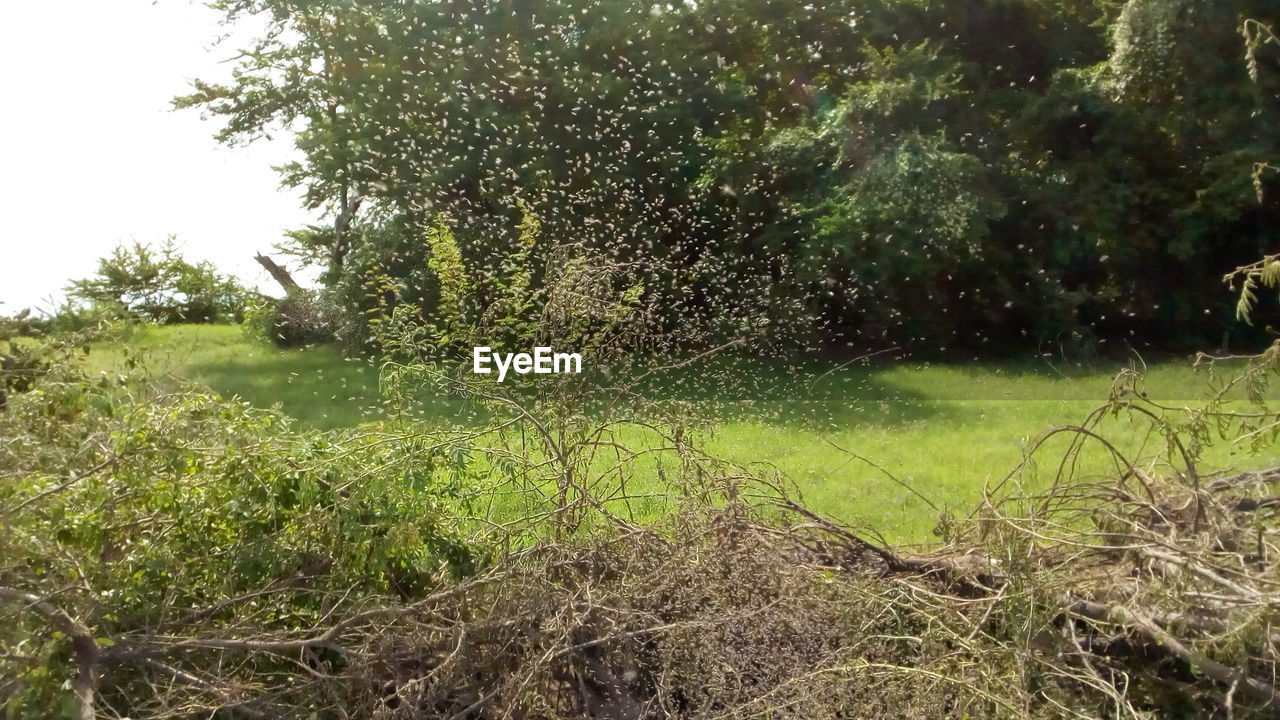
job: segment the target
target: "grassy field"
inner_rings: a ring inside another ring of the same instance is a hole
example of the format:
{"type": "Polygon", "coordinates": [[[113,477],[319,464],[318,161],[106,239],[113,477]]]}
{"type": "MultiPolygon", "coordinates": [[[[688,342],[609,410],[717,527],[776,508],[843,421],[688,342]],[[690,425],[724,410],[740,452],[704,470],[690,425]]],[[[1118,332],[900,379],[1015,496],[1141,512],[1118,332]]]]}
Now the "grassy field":
{"type": "MultiPolygon", "coordinates": [[[[927,542],[940,510],[967,514],[979,497],[984,484],[1004,477],[1023,457],[1027,446],[1050,427],[1078,422],[1105,400],[1120,362],[1065,369],[1045,363],[989,363],[954,366],[905,363],[841,368],[820,365],[785,369],[720,360],[665,376],[659,392],[693,402],[701,416],[718,419],[703,439],[708,450],[729,460],[772,465],[792,479],[808,504],[842,520],[872,527],[894,542],[927,542]]],[[[380,417],[377,367],[344,357],[332,347],[285,351],[248,339],[240,328],[223,326],[176,326],[140,329],[127,343],[130,353],[156,374],[186,377],[262,408],[274,407],[317,429],[349,427],[380,417]]],[[[1190,362],[1167,361],[1146,369],[1149,395],[1168,404],[1194,406],[1207,390],[1207,379],[1191,371],[1190,362]]],[[[1117,419],[1110,431],[1131,458],[1148,456],[1160,448],[1141,428],[1117,419]]],[[[425,408],[428,420],[465,423],[471,410],[457,398],[432,398],[425,408]]],[[[1262,466],[1272,459],[1238,455],[1221,444],[1207,452],[1206,463],[1217,468],[1262,466]]],[[[99,346],[91,355],[91,366],[106,372],[118,366],[127,354],[121,346],[99,346]]]]}

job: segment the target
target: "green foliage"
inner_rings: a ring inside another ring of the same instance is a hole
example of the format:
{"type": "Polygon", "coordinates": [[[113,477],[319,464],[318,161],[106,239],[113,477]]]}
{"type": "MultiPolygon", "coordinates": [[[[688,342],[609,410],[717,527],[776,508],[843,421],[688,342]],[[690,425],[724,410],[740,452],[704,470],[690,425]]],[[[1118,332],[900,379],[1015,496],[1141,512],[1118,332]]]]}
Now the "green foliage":
{"type": "MultiPolygon", "coordinates": [[[[246,623],[266,632],[306,627],[378,597],[414,598],[473,571],[485,553],[466,539],[453,517],[466,507],[467,449],[454,443],[386,443],[369,433],[347,437],[300,431],[284,417],[223,400],[199,388],[164,389],[134,374],[91,377],[66,358],[45,366],[39,379],[11,396],[0,429],[6,441],[0,455],[5,480],[0,495],[0,585],[46,598],[99,637],[101,684],[113,689],[109,703],[131,695],[137,675],[126,660],[112,660],[108,649],[136,636],[193,633],[229,633],[246,623]]],[[[10,683],[0,707],[14,716],[41,716],[69,693],[61,688],[72,639],[35,613],[18,613],[0,632],[0,675],[10,683]]]]}
{"type": "MultiPolygon", "coordinates": [[[[800,365],[732,353],[650,376],[636,392],[658,403],[688,402],[714,430],[704,441],[714,455],[740,463],[766,461],[791,477],[809,506],[843,522],[875,526],[892,542],[928,542],[937,518],[933,508],[869,466],[858,467],[841,448],[853,449],[922,491],[940,507],[964,510],[978,500],[983,483],[999,478],[1022,457],[1022,439],[1044,428],[1072,424],[1098,405],[1125,362],[1065,363],[1061,358],[961,364],[853,364],[826,359],[800,365]],[[858,485],[859,493],[848,493],[849,482],[858,485]]],[[[126,341],[95,342],[87,361],[91,369],[117,375],[136,356],[157,376],[175,376],[204,384],[225,397],[236,396],[258,408],[277,408],[298,421],[294,427],[355,429],[381,416],[380,391],[389,389],[374,363],[345,357],[333,346],[280,351],[245,337],[239,327],[201,325],[144,327],[126,341]]],[[[476,427],[489,416],[475,398],[434,392],[441,384],[420,374],[406,378],[402,390],[413,417],[427,425],[476,427]]],[[[1144,390],[1151,399],[1173,406],[1195,405],[1205,379],[1181,360],[1152,361],[1144,373],[1144,390]]],[[[1243,458],[1221,443],[1203,460],[1209,466],[1261,467],[1265,459],[1243,458]]],[[[1109,438],[1129,454],[1143,456],[1141,433],[1125,424],[1109,429],[1109,438]]],[[[665,488],[665,482],[651,467],[632,479],[634,492],[665,488]]],[[[549,399],[557,391],[544,375],[522,399],[549,399]]],[[[613,378],[635,377],[663,360],[616,369],[613,378]]],[[[1108,468],[1104,458],[1093,456],[1086,465],[1100,472],[1108,468]]],[[[611,357],[591,357],[587,370],[611,357]]]]}
{"type": "Polygon", "coordinates": [[[28,392],[44,379],[63,366],[74,363],[89,352],[89,343],[123,335],[112,325],[99,325],[73,329],[61,328],[56,321],[45,318],[32,318],[27,311],[11,318],[0,316],[0,342],[6,346],[0,350],[0,412],[7,409],[9,396],[28,392]]]}
{"type": "Polygon", "coordinates": [[[1280,255],[1270,255],[1257,262],[1246,266],[1242,266],[1223,277],[1232,291],[1236,290],[1236,283],[1239,283],[1239,295],[1236,307],[1236,319],[1252,325],[1259,303],[1257,292],[1264,287],[1275,291],[1280,289],[1280,255]]]}
{"type": "MultiPolygon", "coordinates": [[[[303,159],[284,175],[335,221],[295,237],[299,254],[321,264],[339,305],[362,308],[349,322],[353,339],[374,337],[369,320],[394,314],[435,321],[434,313],[512,313],[489,301],[523,250],[519,218],[533,216],[542,224],[529,286],[532,296],[553,279],[540,268],[562,247],[664,269],[646,291],[671,310],[665,328],[696,321],[727,335],[764,314],[774,327],[793,327],[793,340],[842,347],[893,343],[921,351],[1000,351],[1039,343],[1152,342],[1167,348],[1218,343],[1229,315],[1217,276],[1264,253],[1279,240],[1277,205],[1256,201],[1273,180],[1280,75],[1274,74],[1276,5],[1265,0],[989,1],[957,3],[839,0],[819,6],[773,0],[727,0],[674,6],[642,0],[537,0],[520,8],[416,2],[326,3],[240,0],[214,3],[234,21],[254,16],[266,32],[238,61],[238,75],[226,86],[201,84],[178,104],[203,107],[225,120],[223,140],[248,141],[278,123],[295,123],[303,159]],[[466,309],[439,308],[441,289],[426,243],[445,217],[470,289],[466,309]],[[469,53],[489,58],[481,65],[459,61],[469,53]]],[[[1237,324],[1234,339],[1257,342],[1258,335],[1237,324]]]]}
{"type": "Polygon", "coordinates": [[[0,341],[23,336],[38,337],[48,333],[52,328],[52,323],[48,317],[32,314],[29,307],[12,316],[0,315],[0,341]]]}
{"type": "Polygon", "coordinates": [[[244,318],[247,331],[254,337],[265,339],[279,347],[296,348],[336,342],[340,319],[340,313],[318,293],[306,290],[294,290],[281,299],[262,298],[249,308],[244,318]]]}
{"type": "MultiPolygon", "coordinates": [[[[1010,710],[999,717],[1042,717],[1041,705],[1105,715],[1117,696],[1160,718],[1232,691],[1231,678],[1190,676],[1187,693],[1149,698],[1144,689],[1185,668],[1052,632],[1073,617],[1074,600],[1162,610],[1159,638],[1178,637],[1196,653],[1190,670],[1229,663],[1263,682],[1272,675],[1271,611],[1238,617],[1204,596],[1207,588],[1264,598],[1272,568],[1224,560],[1248,552],[1275,520],[1269,511],[1243,517],[1240,502],[1274,503],[1275,473],[1218,478],[1203,472],[1207,445],[1220,435],[1269,445],[1279,428],[1265,392],[1274,352],[1239,376],[1232,369],[1208,407],[1165,404],[1132,371],[1121,376],[1108,402],[1080,426],[1054,428],[1072,442],[1050,488],[1030,471],[1037,440],[1018,474],[993,490],[976,516],[944,518],[945,551],[916,556],[885,554],[786,498],[788,484],[775,474],[714,460],[697,449],[698,432],[666,415],[629,424],[611,397],[609,414],[583,413],[554,392],[542,406],[477,385],[462,389],[502,410],[485,427],[429,433],[409,422],[339,434],[304,432],[279,415],[225,402],[195,387],[164,387],[114,373],[91,376],[58,362],[1,417],[0,556],[0,666],[6,712],[40,718],[74,705],[78,661],[90,656],[99,715],[253,711],[272,717],[376,716],[389,705],[427,715],[458,714],[489,692],[515,710],[572,702],[583,694],[560,679],[583,644],[610,649],[610,662],[656,680],[624,686],[667,693],[718,718],[746,677],[755,679],[744,717],[779,695],[823,717],[846,707],[884,709],[886,679],[853,686],[846,673],[893,650],[894,673],[930,673],[897,689],[907,717],[957,708],[955,689],[984,681],[981,699],[1010,710]],[[1142,571],[1150,557],[1116,550],[1116,534],[1183,556],[1196,573],[1142,571]],[[1018,674],[1018,664],[1049,641],[1045,671],[1092,681],[1048,684],[1018,674]],[[459,530],[474,515],[510,550],[492,558],[459,530]],[[1150,462],[1099,434],[1111,416],[1129,426],[1134,447],[1158,453],[1150,462]],[[1208,627],[1164,620],[1183,610],[1223,622],[1208,627]],[[1126,669],[1123,684],[1092,669],[1103,660],[1126,669]],[[1252,396],[1244,409],[1226,394],[1242,383],[1252,396]],[[646,468],[656,469],[658,484],[637,483],[646,468]],[[836,676],[815,695],[808,680],[836,676]],[[424,677],[438,695],[418,694],[424,677]],[[1226,643],[1221,628],[1241,630],[1226,643]]],[[[1002,405],[1034,384],[1059,408],[1063,378],[994,377],[978,396],[1002,405]]],[[[1103,639],[1155,626],[1086,612],[1076,631],[1103,639]]],[[[913,380],[926,393],[974,382],[972,369],[931,368],[913,380]]],[[[849,380],[831,394],[831,405],[848,410],[851,389],[867,387],[866,376],[849,380]]],[[[918,462],[920,447],[895,432],[889,440],[918,462]]],[[[898,491],[879,505],[900,508],[903,478],[890,478],[898,491]]],[[[387,365],[410,381],[421,367],[387,365]]],[[[902,412],[885,408],[883,422],[903,422],[902,412]]],[[[988,422],[944,423],[991,431],[988,422]]],[[[1234,699],[1240,718],[1256,706],[1234,699]]],[[[940,453],[955,464],[956,443],[940,453]]]]}
{"type": "Polygon", "coordinates": [[[0,352],[0,411],[5,408],[8,394],[28,391],[36,381],[38,377],[48,371],[48,362],[40,352],[24,346],[13,340],[9,340],[7,351],[0,352]]]}
{"type": "MultiPolygon", "coordinates": [[[[910,136],[850,169],[851,180],[814,209],[813,259],[806,270],[843,291],[838,297],[853,297],[866,304],[869,321],[934,337],[945,327],[920,327],[920,321],[931,316],[930,308],[948,278],[984,262],[983,240],[991,223],[999,219],[1004,210],[985,183],[985,172],[980,162],[971,155],[947,151],[939,140],[910,136]]],[[[845,308],[835,308],[831,313],[836,320],[845,308]]]]}
{"type": "Polygon", "coordinates": [[[473,303],[472,290],[456,239],[444,219],[439,219],[427,232],[426,241],[429,252],[428,266],[436,279],[438,299],[431,325],[438,338],[437,346],[465,346],[470,340],[464,322],[467,312],[467,307],[473,303]]]}
{"type": "Polygon", "coordinates": [[[1111,61],[1119,95],[1136,99],[1151,100],[1173,92],[1186,70],[1182,62],[1183,49],[1190,47],[1185,40],[1195,25],[1194,11],[1197,7],[1211,5],[1197,0],[1133,0],[1124,4],[1113,31],[1113,49],[1111,61]]]}
{"type": "Polygon", "coordinates": [[[491,338],[497,346],[515,347],[522,342],[527,342],[536,337],[539,331],[538,305],[542,297],[535,282],[534,264],[541,234],[541,222],[526,202],[516,200],[522,216],[517,226],[518,234],[512,251],[508,254],[503,263],[497,297],[486,309],[484,324],[498,328],[498,337],[491,338]]]}
{"type": "Polygon", "coordinates": [[[96,276],[72,282],[66,292],[73,305],[68,312],[75,315],[84,307],[117,310],[136,319],[160,324],[241,321],[248,304],[258,296],[230,277],[219,274],[209,262],[192,263],[182,258],[174,241],[172,237],[157,249],[141,243],[117,247],[111,255],[100,259],[96,276]]]}

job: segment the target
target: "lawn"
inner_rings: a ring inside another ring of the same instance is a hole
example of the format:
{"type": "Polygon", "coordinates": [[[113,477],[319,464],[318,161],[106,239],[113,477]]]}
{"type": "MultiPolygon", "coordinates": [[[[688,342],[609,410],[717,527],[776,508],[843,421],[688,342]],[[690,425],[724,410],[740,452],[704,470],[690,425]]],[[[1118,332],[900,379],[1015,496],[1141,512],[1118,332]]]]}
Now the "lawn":
{"type": "MultiPolygon", "coordinates": [[[[710,452],[738,462],[768,464],[788,475],[809,505],[846,522],[872,527],[894,542],[927,542],[940,510],[966,514],[979,498],[984,484],[1001,479],[1020,462],[1029,444],[1051,427],[1076,423],[1106,400],[1113,376],[1125,363],[1117,362],[1069,367],[1033,362],[948,365],[909,363],[845,366],[816,364],[788,368],[736,360],[719,359],[664,375],[651,391],[692,403],[701,417],[716,418],[702,439],[710,452]]],[[[323,429],[349,427],[381,417],[377,367],[325,347],[284,351],[247,338],[241,328],[225,326],[171,326],[139,329],[125,346],[98,346],[91,355],[91,366],[107,372],[131,356],[157,374],[188,378],[259,407],[275,407],[304,424],[323,429]]],[[[1194,406],[1207,388],[1207,378],[1191,371],[1190,361],[1164,361],[1146,369],[1149,395],[1171,405],[1194,406]]],[[[1138,426],[1112,420],[1110,435],[1131,458],[1149,456],[1160,448],[1138,426]]],[[[429,398],[424,408],[428,420],[466,423],[474,411],[457,398],[429,398]]],[[[1206,464],[1215,468],[1263,466],[1271,457],[1250,457],[1220,443],[1206,454],[1206,464]]],[[[1026,474],[1027,482],[1042,482],[1045,475],[1026,474]]],[[[1094,456],[1095,469],[1104,470],[1101,458],[1094,456]]]]}

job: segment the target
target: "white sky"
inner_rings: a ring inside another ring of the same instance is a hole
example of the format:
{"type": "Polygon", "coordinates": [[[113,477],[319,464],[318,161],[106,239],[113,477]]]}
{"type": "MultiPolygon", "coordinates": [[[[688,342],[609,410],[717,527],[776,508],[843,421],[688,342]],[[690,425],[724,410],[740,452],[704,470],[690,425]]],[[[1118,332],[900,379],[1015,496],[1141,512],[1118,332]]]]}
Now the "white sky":
{"type": "Polygon", "coordinates": [[[212,141],[218,121],[203,122],[198,110],[170,111],[169,100],[187,90],[189,78],[224,78],[230,71],[221,61],[235,49],[231,46],[210,47],[221,31],[216,13],[187,0],[80,0],[17,2],[4,0],[0,34],[0,314],[11,314],[26,306],[45,307],[69,279],[90,275],[98,259],[121,241],[160,241],[173,233],[189,259],[208,259],[224,270],[271,291],[272,283],[251,258],[256,250],[269,253],[284,231],[315,221],[292,192],[280,189],[272,167],[290,158],[287,138],[231,150],[212,141]]]}

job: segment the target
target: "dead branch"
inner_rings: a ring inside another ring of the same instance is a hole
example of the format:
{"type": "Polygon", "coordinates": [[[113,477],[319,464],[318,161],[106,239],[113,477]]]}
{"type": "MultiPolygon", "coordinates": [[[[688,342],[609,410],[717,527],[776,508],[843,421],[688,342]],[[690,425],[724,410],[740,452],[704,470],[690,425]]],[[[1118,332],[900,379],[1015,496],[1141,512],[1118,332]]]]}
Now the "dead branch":
{"type": "Polygon", "coordinates": [[[282,266],[278,264],[270,257],[264,254],[258,253],[253,257],[271,276],[281,287],[287,295],[297,291],[301,289],[299,284],[294,280],[289,272],[282,266]]]}

